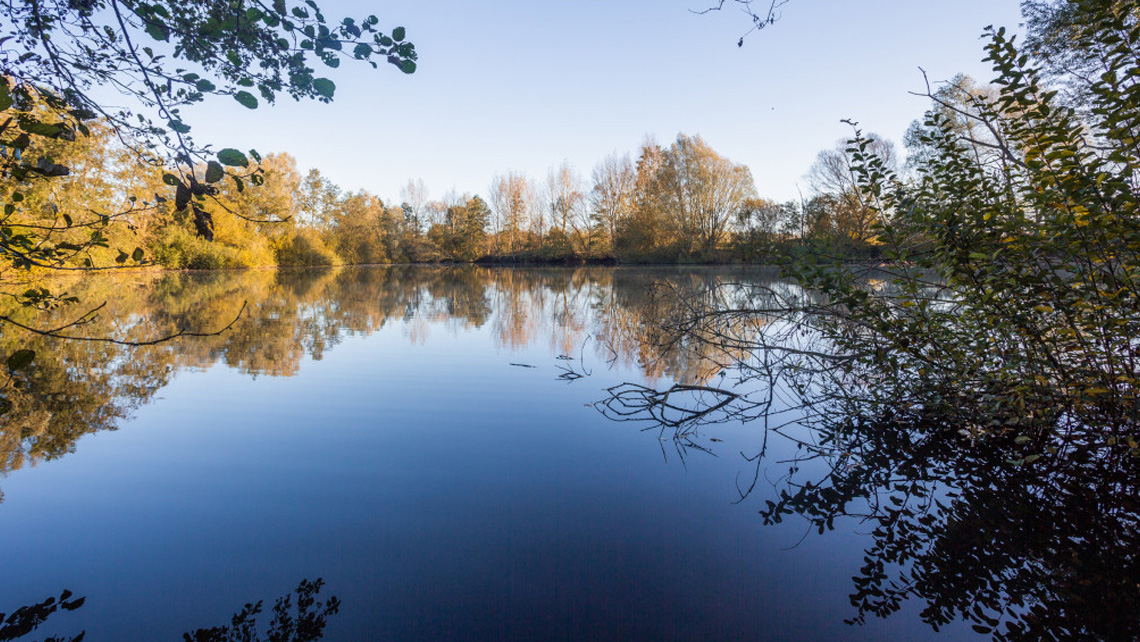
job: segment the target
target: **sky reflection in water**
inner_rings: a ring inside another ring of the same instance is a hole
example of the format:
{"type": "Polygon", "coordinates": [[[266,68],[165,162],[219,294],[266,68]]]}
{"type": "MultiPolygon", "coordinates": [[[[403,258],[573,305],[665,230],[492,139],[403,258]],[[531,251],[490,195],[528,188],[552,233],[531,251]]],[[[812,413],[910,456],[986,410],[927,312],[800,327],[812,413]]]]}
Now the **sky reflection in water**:
{"type": "MultiPolygon", "coordinates": [[[[752,477],[752,467],[741,455],[758,451],[762,433],[757,425],[725,424],[704,428],[698,440],[713,453],[690,452],[684,459],[654,432],[607,420],[592,406],[612,386],[629,381],[659,386],[717,375],[707,364],[681,356],[652,361],[650,283],[659,278],[690,281],[772,277],[761,273],[718,270],[487,270],[476,268],[367,268],[338,271],[146,276],[85,286],[84,301],[110,301],[101,323],[85,331],[136,339],[171,330],[223,326],[246,299],[248,313],[224,336],[129,350],[97,345],[37,346],[37,378],[5,426],[28,425],[22,438],[7,438],[0,522],[0,606],[8,610],[69,589],[87,598],[83,608],[54,616],[36,635],[87,633],[86,640],[178,640],[182,632],[223,623],[244,603],[284,594],[304,578],[322,578],[343,604],[327,627],[325,640],[547,639],[760,640],[815,639],[934,639],[913,608],[886,620],[850,628],[848,595],[868,540],[843,523],[840,532],[804,538],[804,521],[764,527],[757,513],[773,489],[762,481],[759,493],[735,505],[737,476],[752,477]],[[567,368],[588,376],[569,382],[558,378],[567,368]]],[[[772,443],[762,476],[777,478],[793,447],[772,443]]],[[[972,637],[963,625],[936,638],[972,637]]]]}

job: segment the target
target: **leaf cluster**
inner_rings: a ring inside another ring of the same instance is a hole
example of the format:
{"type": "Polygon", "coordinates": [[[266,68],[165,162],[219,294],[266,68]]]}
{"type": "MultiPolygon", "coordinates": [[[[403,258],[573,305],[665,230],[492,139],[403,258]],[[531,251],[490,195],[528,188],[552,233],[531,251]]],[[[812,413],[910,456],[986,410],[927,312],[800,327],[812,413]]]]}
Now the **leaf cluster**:
{"type": "MultiPolygon", "coordinates": [[[[336,69],[345,58],[374,66],[384,61],[409,74],[415,72],[417,54],[403,27],[382,31],[375,16],[329,20],[313,0],[301,2],[245,0],[199,3],[127,0],[28,0],[0,5],[0,195],[4,199],[0,223],[0,269],[94,269],[93,253],[111,249],[111,223],[123,219],[134,221],[163,209],[168,201],[192,219],[197,235],[211,241],[215,233],[213,207],[227,208],[217,197],[221,181],[229,177],[238,191],[265,181],[257,152],[225,148],[219,151],[195,141],[181,110],[212,97],[229,97],[248,109],[271,103],[281,96],[330,102],[335,93],[335,82],[318,74],[315,65],[336,69]],[[143,199],[131,195],[123,206],[112,210],[90,209],[91,217],[81,220],[31,196],[44,190],[41,185],[66,178],[73,171],[66,159],[68,147],[92,136],[95,129],[108,131],[139,165],[159,168],[170,195],[143,199]]],[[[114,256],[116,266],[144,264],[145,251],[129,247],[114,256]]],[[[40,305],[34,296],[25,302],[40,305]]]]}

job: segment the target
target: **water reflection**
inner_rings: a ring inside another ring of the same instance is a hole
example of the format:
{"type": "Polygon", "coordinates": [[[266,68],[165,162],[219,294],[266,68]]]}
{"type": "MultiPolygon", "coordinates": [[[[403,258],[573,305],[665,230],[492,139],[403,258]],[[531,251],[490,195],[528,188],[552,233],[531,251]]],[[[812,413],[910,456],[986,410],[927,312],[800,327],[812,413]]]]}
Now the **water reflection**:
{"type": "MultiPolygon", "coordinates": [[[[661,350],[687,351],[682,339],[734,349],[749,345],[760,348],[721,367],[736,374],[717,387],[676,385],[655,387],[632,383],[610,388],[596,407],[611,420],[642,422],[669,437],[679,453],[717,452],[716,444],[699,438],[712,425],[743,420],[794,446],[795,455],[777,462],[766,461],[764,451],[744,454],[754,473],[741,486],[741,498],[764,503],[759,512],[766,525],[802,520],[818,535],[854,527],[868,531],[871,540],[853,584],[851,625],[896,613],[912,600],[922,604],[921,617],[935,631],[962,620],[976,632],[1000,640],[1140,640],[1140,460],[1136,435],[1122,436],[1091,425],[1072,426],[1065,433],[1035,428],[1033,417],[1024,417],[1019,430],[980,434],[914,400],[923,397],[914,391],[893,396],[906,402],[865,404],[843,387],[859,377],[799,367],[795,355],[825,348],[811,335],[811,318],[749,312],[711,320],[701,315],[737,307],[743,311],[796,308],[786,298],[808,293],[776,293],[767,285],[726,288],[743,299],[734,303],[716,299],[717,293],[681,294],[662,324],[661,350]]],[[[891,390],[876,397],[891,400],[891,390]]]]}
{"type": "MultiPolygon", "coordinates": [[[[922,618],[937,628],[964,618],[982,632],[1006,639],[1134,639],[1140,636],[1140,465],[1127,440],[1108,442],[1093,432],[1067,435],[1064,443],[1028,443],[999,439],[977,440],[943,417],[923,415],[920,408],[880,408],[874,413],[847,413],[841,422],[810,422],[813,410],[794,403],[801,381],[774,381],[784,359],[794,359],[794,349],[778,357],[750,351],[758,335],[795,346],[797,327],[777,312],[782,299],[812,296],[756,271],[579,269],[527,270],[392,267],[322,271],[168,274],[85,280],[67,288],[86,302],[107,304],[96,320],[78,329],[89,336],[142,341],[184,330],[207,330],[225,325],[247,307],[228,333],[136,348],[95,342],[52,341],[8,329],[0,337],[0,357],[29,347],[38,353],[33,365],[2,382],[7,411],[0,418],[0,474],[72,453],[82,435],[115,429],[183,372],[223,365],[253,377],[292,377],[308,359],[321,359],[351,337],[391,328],[415,344],[474,328],[485,330],[505,353],[526,346],[548,346],[552,362],[533,376],[548,376],[552,367],[589,402],[605,394],[593,381],[610,368],[639,373],[638,382],[612,389],[600,409],[614,419],[645,420],[680,454],[713,454],[731,458],[705,430],[715,422],[739,422],[792,445],[793,457],[769,462],[766,442],[740,460],[742,494],[769,524],[803,519],[818,533],[846,524],[868,531],[871,541],[851,592],[852,622],[893,613],[909,601],[923,603],[922,618]],[[670,325],[705,307],[722,310],[771,308],[771,314],[723,315],[717,341],[694,340],[693,327],[670,325]]],[[[56,327],[79,314],[66,308],[38,315],[23,309],[2,309],[1,313],[40,327],[56,327]]]]}
{"type": "MultiPolygon", "coordinates": [[[[340,602],[334,595],[324,600],[317,599],[324,583],[319,577],[316,581],[302,580],[294,590],[276,599],[272,608],[272,618],[267,625],[259,625],[258,620],[263,614],[263,600],[246,604],[229,618],[229,624],[197,629],[183,634],[183,642],[314,642],[323,638],[328,619],[339,612],[340,602]]],[[[24,639],[58,613],[74,611],[85,605],[86,597],[76,597],[71,591],[64,589],[58,597],[49,597],[38,603],[19,607],[9,615],[0,612],[0,642],[24,639]]],[[[79,642],[86,638],[86,630],[74,635],[55,635],[45,638],[43,642],[79,642]]]]}
{"type": "Polygon", "coordinates": [[[313,642],[323,638],[328,619],[339,612],[340,602],[334,595],[323,602],[318,597],[324,581],[319,578],[315,581],[302,580],[294,591],[276,599],[272,608],[272,618],[263,633],[257,618],[262,615],[264,602],[248,603],[230,618],[230,623],[208,628],[201,628],[183,635],[184,642],[313,642]]]}
{"type": "MultiPolygon", "coordinates": [[[[180,332],[216,330],[238,317],[229,330],[217,336],[186,338],[157,345],[130,347],[102,342],[49,340],[8,326],[0,337],[0,357],[32,348],[38,356],[30,367],[9,377],[0,388],[0,475],[72,452],[80,436],[114,428],[186,369],[206,369],[219,363],[252,376],[291,377],[305,358],[319,359],[349,335],[373,333],[390,324],[401,323],[410,342],[423,343],[441,327],[449,331],[491,325],[497,344],[506,350],[544,343],[565,358],[569,381],[582,376],[584,359],[639,369],[648,380],[703,381],[721,367],[704,352],[659,351],[661,287],[705,290],[710,283],[736,277],[716,271],[578,269],[496,270],[476,267],[434,268],[406,267],[195,274],[175,273],[96,278],[56,285],[53,289],[72,293],[89,305],[107,302],[94,320],[72,330],[73,334],[141,343],[180,332]]],[[[0,313],[32,327],[51,328],[70,322],[83,313],[74,306],[41,313],[7,304],[0,313]]]]}
{"type": "MultiPolygon", "coordinates": [[[[86,598],[80,597],[75,597],[71,591],[64,589],[58,597],[50,597],[40,602],[20,607],[14,610],[10,615],[0,612],[0,641],[6,642],[23,638],[37,629],[53,615],[61,610],[66,611],[73,611],[83,606],[86,598]]],[[[86,635],[82,632],[77,635],[66,637],[48,637],[44,642],[80,642],[86,635]]]]}
{"type": "Polygon", "coordinates": [[[1140,465],[1128,447],[1107,445],[1098,434],[1074,435],[1054,455],[1025,463],[1023,446],[1010,440],[974,440],[938,417],[893,417],[887,414],[876,417],[853,416],[844,424],[822,427],[816,435],[823,448],[805,448],[801,459],[824,458],[827,472],[806,478],[793,472],[761,513],[768,524],[794,516],[805,518],[821,533],[834,527],[837,520],[856,519],[869,526],[873,538],[851,596],[855,622],[896,612],[904,601],[915,597],[925,604],[921,617],[936,629],[960,618],[970,621],[976,631],[1011,640],[1072,639],[1125,640],[1140,637],[1140,465]]]}

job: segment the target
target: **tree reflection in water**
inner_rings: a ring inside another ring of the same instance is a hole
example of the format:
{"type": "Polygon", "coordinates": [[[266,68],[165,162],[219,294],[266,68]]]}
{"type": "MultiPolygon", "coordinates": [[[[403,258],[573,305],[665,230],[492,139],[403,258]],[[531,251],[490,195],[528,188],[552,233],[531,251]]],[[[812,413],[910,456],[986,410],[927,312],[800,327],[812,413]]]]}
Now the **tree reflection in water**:
{"type": "MultiPolygon", "coordinates": [[[[340,601],[334,596],[324,601],[317,598],[324,583],[321,578],[314,581],[302,580],[293,591],[276,599],[272,611],[272,618],[263,632],[257,621],[263,610],[263,602],[247,603],[231,617],[228,625],[197,629],[183,634],[183,642],[314,642],[323,638],[327,620],[339,612],[340,601]]],[[[58,598],[50,597],[39,603],[18,608],[11,615],[0,614],[0,642],[21,639],[33,632],[59,610],[73,611],[83,606],[86,598],[75,598],[70,591],[64,590],[58,598]]],[[[43,642],[80,642],[86,635],[85,631],[73,636],[54,636],[47,638],[43,642]]]]}
{"type": "MultiPolygon", "coordinates": [[[[62,609],[66,611],[73,611],[84,605],[85,597],[75,598],[70,590],[63,590],[58,598],[50,597],[41,602],[17,608],[10,614],[0,613],[0,641],[16,640],[30,634],[46,621],[51,615],[62,609]]],[[[43,642],[78,642],[84,638],[84,632],[72,637],[49,637],[43,642]]]]}
{"type": "MultiPolygon", "coordinates": [[[[853,622],[894,613],[906,599],[921,600],[924,619],[936,628],[960,618],[1001,639],[1135,639],[1140,636],[1139,528],[1140,466],[1134,435],[1108,440],[1091,426],[1056,431],[977,432],[957,416],[936,415],[913,401],[923,395],[883,390],[874,406],[849,405],[841,387],[859,375],[843,371],[842,355],[831,358],[835,369],[804,374],[795,367],[823,350],[810,338],[811,319],[789,318],[784,310],[816,304],[811,295],[765,274],[711,270],[391,268],[197,275],[175,274],[84,280],[70,289],[84,301],[109,301],[99,318],[79,330],[89,335],[134,341],[225,324],[247,301],[247,311],[225,335],[136,348],[99,343],[51,341],[6,328],[0,336],[0,359],[20,349],[35,349],[38,358],[26,369],[0,382],[0,474],[73,452],[81,435],[115,428],[182,371],[221,363],[252,376],[292,376],[305,358],[319,359],[350,334],[367,334],[397,323],[410,342],[434,332],[486,327],[504,348],[548,342],[554,354],[572,357],[557,363],[567,381],[590,381],[582,361],[638,370],[642,382],[614,389],[600,408],[614,419],[643,420],[672,438],[678,453],[716,450],[715,442],[701,438],[701,427],[720,421],[740,421],[798,444],[798,456],[784,468],[769,497],[758,484],[768,444],[748,455],[752,464],[741,492],[766,502],[761,518],[774,524],[797,515],[821,533],[843,522],[868,525],[872,540],[852,592],[853,622]],[[811,406],[797,403],[808,389],[820,392],[811,406]],[[701,310],[718,309],[715,323],[705,323],[701,310]]],[[[42,313],[14,308],[0,311],[30,325],[55,328],[75,315],[65,308],[42,313]]],[[[914,381],[911,392],[931,393],[914,381]]]]}
{"type": "Polygon", "coordinates": [[[716,423],[745,420],[792,441],[796,454],[790,462],[764,463],[763,452],[747,456],[757,472],[741,495],[762,493],[755,482],[766,472],[784,467],[760,513],[766,525],[803,518],[818,535],[842,525],[869,527],[871,542],[854,582],[852,625],[897,612],[908,599],[922,601],[921,618],[936,630],[959,619],[970,623],[976,632],[1001,640],[1140,640],[1140,461],[1136,436],[1101,430],[1091,423],[1069,422],[1063,431],[1054,430],[1058,417],[1018,417],[1017,430],[977,430],[985,409],[967,408],[949,417],[943,405],[920,403],[924,396],[943,392],[923,389],[876,389],[873,394],[853,393],[851,385],[873,388],[878,384],[836,360],[811,360],[812,368],[800,356],[824,349],[812,334],[804,293],[775,292],[768,287],[745,284],[726,288],[752,302],[740,306],[741,314],[701,316],[713,310],[732,310],[732,303],[679,295],[658,345],[663,350],[685,350],[683,341],[712,344],[732,352],[750,345],[756,351],[726,366],[735,374],[723,388],[674,386],[657,390],[632,383],[614,388],[596,407],[613,420],[645,422],[670,434],[679,451],[714,449],[697,439],[703,428],[716,423]]]}
{"type": "Polygon", "coordinates": [[[850,416],[845,422],[816,429],[820,447],[805,448],[805,457],[825,457],[829,468],[824,476],[806,480],[790,479],[761,513],[768,524],[792,515],[804,516],[821,534],[839,519],[859,519],[872,525],[873,544],[867,551],[851,599],[857,611],[852,621],[861,623],[868,614],[884,616],[898,610],[903,601],[914,596],[926,602],[921,616],[936,629],[962,616],[978,631],[1004,639],[1136,639],[1140,632],[1140,571],[1138,567],[1140,467],[1127,445],[1108,445],[1094,433],[1071,438],[1056,446],[1058,454],[1029,462],[1014,460],[1027,450],[1012,439],[973,439],[939,417],[910,413],[900,417],[885,413],[877,417],[850,416]]]}
{"type": "MultiPolygon", "coordinates": [[[[113,429],[147,403],[183,369],[204,369],[220,363],[252,376],[293,377],[304,358],[320,359],[350,334],[370,334],[392,324],[401,324],[410,342],[424,341],[430,332],[489,326],[501,346],[512,348],[545,341],[560,355],[578,354],[587,337],[598,337],[592,344],[599,362],[616,361],[640,369],[648,379],[703,380],[718,367],[695,352],[663,354],[655,350],[658,331],[653,318],[659,313],[651,285],[662,279],[692,289],[723,277],[712,271],[657,271],[597,269],[498,270],[475,267],[400,267],[364,269],[251,271],[236,273],[153,273],[124,277],[90,278],[54,285],[55,290],[77,294],[82,301],[107,302],[97,317],[68,333],[124,341],[144,342],[182,332],[215,329],[238,317],[231,328],[219,336],[183,338],[162,344],[132,347],[95,341],[66,341],[37,336],[7,325],[0,334],[0,361],[20,350],[32,349],[38,356],[26,369],[0,377],[0,475],[69,454],[83,435],[113,429]]],[[[64,307],[42,312],[20,306],[0,295],[0,314],[32,327],[53,328],[68,324],[83,312],[64,307]]]]}

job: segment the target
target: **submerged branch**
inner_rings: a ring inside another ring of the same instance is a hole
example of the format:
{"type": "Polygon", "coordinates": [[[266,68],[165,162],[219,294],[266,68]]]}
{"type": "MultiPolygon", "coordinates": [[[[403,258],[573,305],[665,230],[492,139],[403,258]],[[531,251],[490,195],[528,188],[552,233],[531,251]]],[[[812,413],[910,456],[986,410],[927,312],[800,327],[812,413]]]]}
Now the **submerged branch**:
{"type": "Polygon", "coordinates": [[[151,340],[139,341],[132,341],[116,339],[107,337],[91,337],[62,334],[67,329],[88,323],[94,319],[97,312],[106,306],[106,302],[88,311],[73,321],[59,327],[49,330],[40,329],[17,321],[7,316],[0,315],[0,322],[9,324],[37,335],[53,338],[75,341],[94,342],[133,347],[150,346],[159,344],[183,337],[209,337],[221,335],[232,328],[245,312],[248,302],[243,300],[241,308],[235,317],[223,327],[215,331],[207,332],[199,332],[184,330],[151,340]]]}

